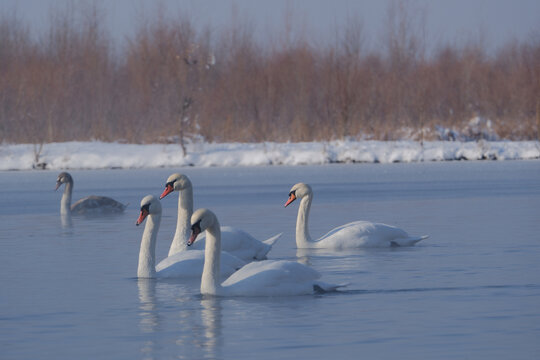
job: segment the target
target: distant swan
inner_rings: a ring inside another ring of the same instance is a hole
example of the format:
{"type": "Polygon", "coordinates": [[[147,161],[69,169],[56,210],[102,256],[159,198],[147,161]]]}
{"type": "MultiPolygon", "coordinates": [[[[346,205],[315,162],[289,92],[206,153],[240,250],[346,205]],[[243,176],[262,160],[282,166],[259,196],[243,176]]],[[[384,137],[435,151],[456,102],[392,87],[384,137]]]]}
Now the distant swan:
{"type": "Polygon", "coordinates": [[[192,226],[192,232],[188,244],[192,244],[200,233],[206,231],[205,262],[201,280],[201,294],[205,295],[228,296],[281,296],[311,294],[318,292],[333,291],[340,287],[340,285],[332,285],[318,281],[320,274],[310,267],[293,261],[275,260],[266,260],[247,264],[221,283],[220,278],[220,260],[222,260],[221,245],[221,233],[219,223],[214,213],[206,209],[198,209],[191,218],[192,226]]]}
{"type": "MultiPolygon", "coordinates": [[[[155,252],[157,236],[161,220],[162,208],[158,199],[151,195],[146,195],[141,202],[140,214],[135,225],[139,225],[148,217],[142,236],[137,273],[138,278],[181,278],[198,277],[202,274],[204,262],[204,251],[200,250],[181,252],[167,258],[156,267],[155,264],[155,252]]],[[[245,264],[243,261],[229,254],[223,254],[223,261],[221,265],[221,270],[226,277],[245,264]]]]}
{"type": "Polygon", "coordinates": [[[67,215],[71,214],[78,215],[92,215],[107,214],[122,213],[127,206],[109,197],[99,196],[94,196],[94,195],[83,198],[71,205],[72,192],[74,183],[71,175],[67,172],[63,172],[58,175],[55,191],[63,184],[65,184],[65,188],[61,200],[61,215],[67,215]]]}
{"type": "Polygon", "coordinates": [[[298,211],[296,227],[296,242],[297,248],[305,248],[348,249],[366,247],[411,246],[420,241],[427,238],[429,236],[410,236],[403,230],[393,226],[365,221],[356,221],[338,227],[332,230],[317,240],[313,241],[309,233],[308,226],[308,220],[313,194],[311,187],[303,183],[298,183],[293,186],[289,193],[289,198],[285,204],[285,208],[296,199],[300,198],[301,200],[298,211]]]}
{"type": "MultiPolygon", "coordinates": [[[[185,175],[176,173],[169,176],[165,185],[165,189],[159,198],[162,199],[173,191],[179,192],[177,225],[173,240],[169,252],[169,256],[187,249],[186,242],[190,235],[191,228],[190,221],[193,211],[193,192],[191,180],[185,175]]],[[[222,238],[222,250],[243,260],[249,261],[265,259],[267,254],[271,249],[273,245],[281,235],[281,233],[263,241],[258,240],[243,230],[227,226],[221,228],[222,238]]],[[[192,249],[204,250],[205,246],[205,239],[203,238],[193,244],[192,249]]]]}

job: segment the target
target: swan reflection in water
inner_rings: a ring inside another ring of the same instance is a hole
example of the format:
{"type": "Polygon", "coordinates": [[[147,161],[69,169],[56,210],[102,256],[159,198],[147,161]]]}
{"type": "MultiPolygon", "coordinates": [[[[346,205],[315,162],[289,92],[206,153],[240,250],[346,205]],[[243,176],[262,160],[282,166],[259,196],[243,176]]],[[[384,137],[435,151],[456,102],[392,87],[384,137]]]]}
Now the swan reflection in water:
{"type": "Polygon", "coordinates": [[[325,249],[296,249],[296,255],[297,261],[305,265],[313,267],[324,273],[326,279],[348,285],[346,292],[350,291],[350,286],[354,286],[355,283],[365,281],[365,277],[372,276],[374,271],[378,268],[378,264],[386,262],[394,251],[410,251],[415,248],[407,247],[399,247],[397,248],[380,248],[358,249],[339,250],[325,249]],[[345,278],[343,274],[349,274],[345,278]]]}
{"type": "Polygon", "coordinates": [[[176,341],[179,352],[187,358],[221,358],[222,336],[221,337],[222,325],[221,304],[219,298],[211,296],[209,297],[201,297],[199,302],[191,297],[184,297],[178,300],[177,305],[179,308],[178,325],[179,335],[176,341]]]}
{"type": "MultiPolygon", "coordinates": [[[[140,278],[136,280],[139,292],[139,303],[140,301],[139,310],[140,319],[139,328],[142,333],[150,334],[156,332],[159,324],[159,315],[156,309],[156,282],[152,279],[140,278]]],[[[151,339],[144,340],[140,351],[144,354],[146,359],[154,359],[154,355],[156,352],[156,343],[151,339]]]]}
{"type": "Polygon", "coordinates": [[[159,316],[156,307],[156,282],[152,279],[140,278],[136,280],[139,292],[139,303],[140,301],[139,310],[140,320],[139,327],[142,333],[151,333],[155,332],[157,327],[159,324],[159,316]]]}
{"type": "Polygon", "coordinates": [[[157,359],[163,355],[163,349],[167,347],[172,343],[176,344],[176,348],[171,350],[171,356],[182,358],[220,358],[222,342],[221,330],[222,326],[221,304],[219,298],[211,297],[200,297],[200,302],[196,300],[198,296],[191,291],[193,287],[197,288],[196,284],[188,284],[175,282],[157,281],[155,279],[139,278],[137,282],[139,293],[139,329],[142,334],[148,334],[147,338],[143,339],[140,350],[145,359],[157,359]],[[162,332],[168,327],[175,338],[157,338],[152,335],[162,332]]]}
{"type": "Polygon", "coordinates": [[[222,332],[222,310],[221,299],[213,296],[202,297],[201,301],[202,309],[201,308],[202,322],[204,329],[204,334],[206,355],[210,358],[220,358],[221,350],[223,342],[222,332]]]}

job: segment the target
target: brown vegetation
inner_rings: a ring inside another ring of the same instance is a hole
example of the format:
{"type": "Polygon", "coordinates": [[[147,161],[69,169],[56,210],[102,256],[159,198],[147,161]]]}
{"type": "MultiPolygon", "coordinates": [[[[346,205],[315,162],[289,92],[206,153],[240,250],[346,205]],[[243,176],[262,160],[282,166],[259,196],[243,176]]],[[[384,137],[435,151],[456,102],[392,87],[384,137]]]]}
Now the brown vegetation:
{"type": "Polygon", "coordinates": [[[35,40],[20,21],[6,16],[0,19],[0,141],[37,143],[76,140],[91,140],[140,142],[181,141],[192,135],[200,135],[209,141],[302,141],[339,139],[344,137],[386,139],[434,137],[435,125],[460,130],[471,117],[479,115],[491,119],[497,132],[503,139],[535,139],[537,132],[537,105],[540,101],[540,39],[509,43],[490,56],[481,45],[443,46],[427,57],[420,32],[404,8],[394,6],[389,9],[385,51],[371,51],[365,48],[361,23],[352,17],[337,33],[335,41],[330,46],[316,46],[303,38],[263,44],[256,42],[249,26],[235,25],[218,36],[207,29],[198,29],[186,18],[170,18],[159,14],[154,21],[141,25],[119,56],[100,21],[101,15],[96,8],[82,9],[82,20],[76,21],[72,10],[57,14],[47,34],[35,40]]]}

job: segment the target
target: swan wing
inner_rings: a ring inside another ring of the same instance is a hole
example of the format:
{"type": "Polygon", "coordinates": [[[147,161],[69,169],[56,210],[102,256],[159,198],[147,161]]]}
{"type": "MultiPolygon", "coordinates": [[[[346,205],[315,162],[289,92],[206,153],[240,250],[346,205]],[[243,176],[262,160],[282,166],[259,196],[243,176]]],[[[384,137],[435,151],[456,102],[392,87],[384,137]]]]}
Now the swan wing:
{"type": "Polygon", "coordinates": [[[278,234],[273,236],[266,240],[263,240],[262,242],[270,246],[273,246],[282,235],[282,233],[280,233],[278,234]]]}
{"type": "MultiPolygon", "coordinates": [[[[168,278],[200,277],[202,273],[204,265],[204,250],[192,250],[190,251],[183,251],[172,255],[162,260],[156,267],[157,276],[168,278]]],[[[246,264],[244,261],[226,252],[222,252],[220,264],[220,274],[224,277],[229,276],[246,264]]]]}
{"type": "Polygon", "coordinates": [[[169,256],[158,263],[156,267],[156,276],[166,278],[189,277],[196,277],[202,274],[204,263],[204,252],[199,250],[195,250],[193,251],[182,251],[169,256]]]}
{"type": "Polygon", "coordinates": [[[72,213],[79,214],[97,214],[101,213],[104,214],[119,213],[123,212],[126,207],[125,205],[109,197],[100,196],[96,196],[92,195],[81,199],[74,203],[71,207],[72,213]]]}
{"type": "MultiPolygon", "coordinates": [[[[248,233],[240,229],[228,226],[223,226],[221,229],[221,247],[222,251],[227,252],[245,261],[261,260],[266,258],[266,254],[270,251],[273,245],[282,234],[279,234],[263,242],[258,240],[248,233]]],[[[205,247],[206,234],[204,234],[191,246],[195,249],[204,249],[205,247]]]]}
{"type": "Polygon", "coordinates": [[[364,247],[386,247],[398,245],[400,246],[409,246],[414,244],[415,242],[405,239],[416,239],[411,237],[402,229],[392,226],[384,224],[365,221],[356,221],[337,227],[326,234],[317,241],[318,247],[341,249],[364,247]]]}
{"type": "Polygon", "coordinates": [[[317,279],[321,276],[318,272],[307,266],[293,261],[277,260],[266,260],[259,262],[252,262],[242,268],[228,278],[222,285],[224,290],[230,295],[253,296],[279,296],[290,295],[313,294],[317,279]]]}

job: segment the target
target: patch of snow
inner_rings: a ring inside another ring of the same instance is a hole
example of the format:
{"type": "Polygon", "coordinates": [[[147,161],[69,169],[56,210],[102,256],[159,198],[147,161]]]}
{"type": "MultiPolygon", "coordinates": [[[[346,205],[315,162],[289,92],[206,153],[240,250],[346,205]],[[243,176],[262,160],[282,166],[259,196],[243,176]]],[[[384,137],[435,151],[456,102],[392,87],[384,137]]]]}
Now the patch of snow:
{"type": "MultiPolygon", "coordinates": [[[[308,165],[334,163],[380,163],[463,160],[481,160],[485,159],[498,160],[540,159],[540,147],[537,141],[516,142],[496,141],[463,142],[457,141],[425,141],[423,148],[418,141],[354,141],[350,139],[330,142],[290,143],[225,143],[221,144],[207,143],[187,143],[187,156],[182,156],[182,148],[177,144],[158,144],[142,145],[118,143],[90,142],[72,142],[44,144],[40,159],[50,170],[72,169],[148,168],[196,166],[200,167],[223,166],[308,165]]],[[[0,170],[32,170],[35,161],[33,144],[1,144],[0,149],[0,170]]]]}
{"type": "Polygon", "coordinates": [[[472,117],[460,130],[446,128],[436,125],[435,130],[439,139],[449,141],[480,141],[478,140],[497,141],[500,139],[493,126],[493,122],[489,119],[479,116],[472,117]]]}

